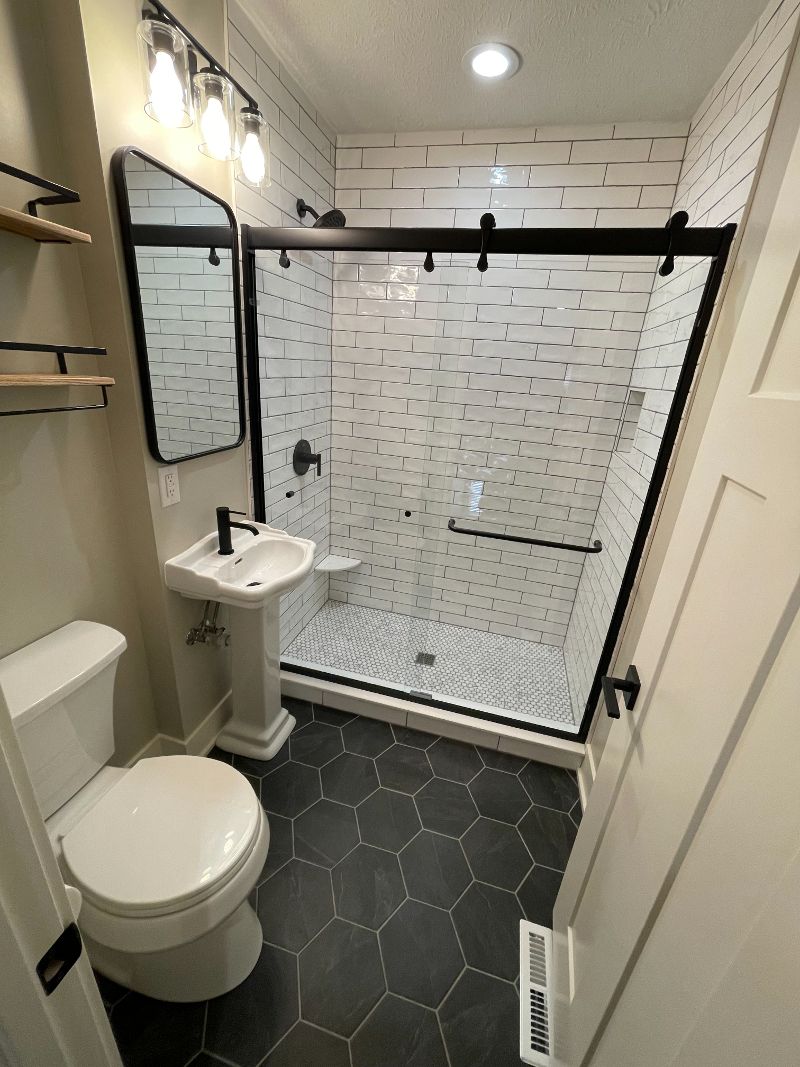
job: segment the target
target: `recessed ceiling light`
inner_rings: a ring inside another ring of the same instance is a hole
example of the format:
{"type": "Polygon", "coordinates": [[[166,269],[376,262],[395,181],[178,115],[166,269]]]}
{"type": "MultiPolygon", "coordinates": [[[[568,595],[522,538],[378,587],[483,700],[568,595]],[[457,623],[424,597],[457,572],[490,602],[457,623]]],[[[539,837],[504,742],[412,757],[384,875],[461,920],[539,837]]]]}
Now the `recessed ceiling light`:
{"type": "Polygon", "coordinates": [[[510,78],[520,67],[520,56],[511,48],[502,44],[491,43],[477,46],[469,50],[464,56],[463,65],[469,72],[484,80],[500,80],[510,78]]]}

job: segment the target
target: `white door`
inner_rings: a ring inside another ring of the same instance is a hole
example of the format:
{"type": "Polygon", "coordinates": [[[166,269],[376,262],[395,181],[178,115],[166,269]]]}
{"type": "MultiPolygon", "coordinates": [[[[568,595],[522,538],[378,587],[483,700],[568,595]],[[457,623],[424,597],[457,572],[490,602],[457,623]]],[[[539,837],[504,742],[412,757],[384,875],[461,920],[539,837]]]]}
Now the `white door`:
{"type": "MultiPolygon", "coordinates": [[[[785,1053],[765,1059],[713,1053],[728,1043],[710,1030],[692,1052],[687,1029],[701,1003],[718,991],[711,974],[688,1005],[681,1000],[694,974],[713,957],[737,957],[730,930],[707,944],[695,921],[690,938],[675,918],[688,873],[710,849],[708,834],[741,770],[760,718],[776,710],[764,694],[775,681],[779,653],[794,671],[793,716],[800,716],[798,642],[788,643],[800,596],[800,61],[792,66],[738,258],[756,257],[747,293],[740,292],[737,267],[711,343],[727,352],[725,368],[634,658],[643,685],[636,707],[614,723],[554,914],[556,1035],[560,1060],[571,1067],[655,1067],[659,1063],[703,1067],[762,1063],[777,1067],[800,1062],[790,1031],[798,1022],[777,1011],[767,1019],[739,1014],[740,1024],[785,1053]],[[684,974],[667,987],[653,978],[667,975],[670,947],[681,946],[684,974]]],[[[748,897],[750,855],[744,846],[684,900],[684,917],[728,915],[743,895],[753,922],[768,902],[778,916],[786,900],[771,897],[769,886],[748,897]]],[[[796,854],[800,837],[800,800],[794,790],[778,817],[761,824],[759,836],[777,865],[775,887],[798,894],[796,854]]],[[[779,1004],[788,975],[778,976],[778,963],[790,961],[795,999],[800,991],[800,949],[796,944],[762,972],[759,1005],[767,993],[779,1004]]],[[[791,738],[773,731],[773,759],[764,759],[758,804],[767,809],[780,750],[791,738]]],[[[722,999],[719,1018],[734,1004],[722,999]]]]}
{"type": "Polygon", "coordinates": [[[48,997],[36,973],[36,964],[73,919],[62,880],[45,831],[5,702],[0,696],[0,966],[0,1067],[122,1067],[120,1058],[85,951],[48,997]]]}

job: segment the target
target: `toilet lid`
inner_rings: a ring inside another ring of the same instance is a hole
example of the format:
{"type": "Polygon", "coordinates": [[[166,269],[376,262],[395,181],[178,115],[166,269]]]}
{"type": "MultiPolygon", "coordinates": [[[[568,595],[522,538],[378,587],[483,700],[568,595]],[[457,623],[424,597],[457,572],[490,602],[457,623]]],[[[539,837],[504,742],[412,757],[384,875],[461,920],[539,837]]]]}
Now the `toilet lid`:
{"type": "Polygon", "coordinates": [[[143,759],[127,772],[62,839],[63,856],[74,879],[86,896],[101,908],[119,914],[164,912],[202,900],[234,873],[252,849],[260,823],[260,804],[249,782],[238,770],[217,760],[190,756],[174,756],[143,759]]]}

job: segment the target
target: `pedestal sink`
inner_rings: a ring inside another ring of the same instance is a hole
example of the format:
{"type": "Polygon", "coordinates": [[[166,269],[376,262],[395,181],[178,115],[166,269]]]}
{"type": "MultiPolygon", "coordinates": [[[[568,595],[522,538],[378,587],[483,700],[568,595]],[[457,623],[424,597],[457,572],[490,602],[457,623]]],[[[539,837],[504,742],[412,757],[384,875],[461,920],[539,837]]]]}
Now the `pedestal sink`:
{"type": "Polygon", "coordinates": [[[217,739],[217,745],[227,751],[264,760],[270,760],[284,744],[295,724],[294,718],[280,705],[279,594],[295,585],[312,570],[315,545],[312,541],[294,537],[261,523],[253,523],[257,536],[246,530],[232,530],[233,555],[220,555],[217,533],[212,533],[165,563],[165,580],[168,587],[192,599],[217,601],[230,606],[233,716],[217,739]]]}

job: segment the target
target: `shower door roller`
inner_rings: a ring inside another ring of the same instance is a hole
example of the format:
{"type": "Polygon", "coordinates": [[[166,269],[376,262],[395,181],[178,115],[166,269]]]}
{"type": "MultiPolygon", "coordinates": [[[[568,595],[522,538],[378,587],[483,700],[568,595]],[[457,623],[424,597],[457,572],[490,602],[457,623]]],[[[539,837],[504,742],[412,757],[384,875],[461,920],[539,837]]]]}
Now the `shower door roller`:
{"type": "Polygon", "coordinates": [[[615,719],[619,719],[621,714],[616,694],[617,689],[625,694],[624,699],[626,708],[630,710],[634,708],[641,686],[638,672],[635,666],[631,664],[624,679],[608,676],[602,677],[601,682],[603,696],[608,716],[615,719]]]}

